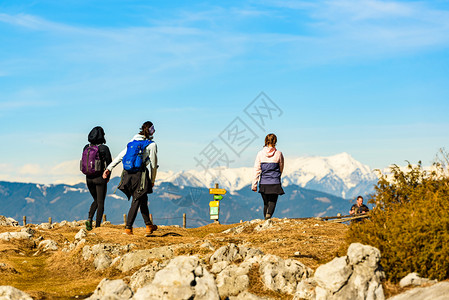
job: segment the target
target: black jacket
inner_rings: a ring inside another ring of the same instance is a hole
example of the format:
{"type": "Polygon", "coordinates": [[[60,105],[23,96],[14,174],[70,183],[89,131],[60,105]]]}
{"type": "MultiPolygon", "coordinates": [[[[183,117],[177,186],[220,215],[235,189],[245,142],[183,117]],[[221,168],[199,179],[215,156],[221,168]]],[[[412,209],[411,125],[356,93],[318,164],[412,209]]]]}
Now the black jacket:
{"type": "Polygon", "coordinates": [[[83,152],[88,147],[91,145],[98,145],[100,159],[102,163],[101,164],[102,168],[100,173],[92,175],[86,175],[87,178],[96,178],[103,175],[102,174],[106,168],[112,161],[112,156],[109,149],[105,144],[106,142],[105,138],[105,134],[103,128],[99,126],[97,126],[90,131],[88,135],[88,140],[90,144],[88,144],[83,148],[83,152]]]}
{"type": "Polygon", "coordinates": [[[148,169],[145,169],[145,171],[140,171],[136,173],[129,173],[125,170],[123,170],[122,175],[121,181],[118,187],[118,189],[122,191],[128,198],[128,201],[132,196],[135,200],[139,198],[146,194],[149,194],[153,192],[152,187],[151,181],[149,175],[148,169]]]}

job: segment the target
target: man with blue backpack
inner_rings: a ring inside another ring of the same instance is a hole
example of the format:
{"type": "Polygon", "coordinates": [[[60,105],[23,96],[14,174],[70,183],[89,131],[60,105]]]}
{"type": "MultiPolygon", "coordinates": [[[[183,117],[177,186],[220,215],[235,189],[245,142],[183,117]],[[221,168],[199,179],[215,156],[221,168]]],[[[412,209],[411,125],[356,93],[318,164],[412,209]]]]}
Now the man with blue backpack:
{"type": "Polygon", "coordinates": [[[120,152],[118,156],[109,164],[103,174],[103,178],[108,178],[113,168],[122,162],[123,166],[122,178],[118,188],[128,197],[128,201],[132,196],[131,206],[129,210],[125,227],[125,233],[129,235],[133,235],[133,224],[137,215],[137,211],[140,210],[146,226],[146,231],[145,236],[150,236],[157,228],[150,219],[148,205],[148,194],[152,193],[157,171],[157,146],[153,139],[153,135],[155,131],[153,123],[148,121],[141,126],[139,134],[135,135],[132,140],[128,143],[127,148],[120,152]]]}

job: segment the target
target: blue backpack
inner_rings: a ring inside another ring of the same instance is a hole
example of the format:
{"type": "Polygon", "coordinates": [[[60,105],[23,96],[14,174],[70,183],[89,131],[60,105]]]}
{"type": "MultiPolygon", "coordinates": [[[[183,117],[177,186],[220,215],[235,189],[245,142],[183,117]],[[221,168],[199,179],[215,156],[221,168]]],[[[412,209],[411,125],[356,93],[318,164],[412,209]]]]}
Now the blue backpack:
{"type": "Polygon", "coordinates": [[[127,144],[127,151],[122,160],[123,168],[130,173],[134,173],[142,170],[145,166],[142,158],[143,152],[148,145],[153,142],[149,140],[133,140],[127,144]]]}

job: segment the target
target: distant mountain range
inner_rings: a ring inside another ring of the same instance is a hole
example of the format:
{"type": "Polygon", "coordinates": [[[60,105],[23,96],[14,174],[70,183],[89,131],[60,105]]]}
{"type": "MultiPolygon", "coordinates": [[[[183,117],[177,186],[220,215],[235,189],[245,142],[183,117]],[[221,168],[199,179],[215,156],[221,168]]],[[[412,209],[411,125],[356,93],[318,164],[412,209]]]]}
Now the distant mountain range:
{"type": "MultiPolygon", "coordinates": [[[[353,158],[347,153],[341,153],[336,155],[327,157],[312,156],[295,158],[286,158],[284,171],[282,177],[283,186],[295,185],[306,189],[320,191],[344,198],[352,199],[360,195],[365,195],[373,192],[373,188],[377,181],[376,175],[372,172],[368,166],[364,165],[353,158]]],[[[253,168],[245,167],[241,168],[213,169],[206,171],[193,170],[176,172],[162,172],[158,173],[158,182],[169,182],[177,186],[200,187],[214,187],[215,182],[232,193],[242,189],[246,186],[250,185],[253,178],[253,168]]]]}
{"type": "MultiPolygon", "coordinates": [[[[262,201],[260,195],[250,190],[252,168],[238,168],[222,170],[214,169],[208,173],[196,171],[187,171],[175,173],[163,173],[159,174],[155,192],[149,196],[150,210],[157,225],[182,225],[182,214],[187,214],[187,227],[196,227],[210,223],[209,212],[209,203],[212,199],[209,190],[216,182],[229,191],[220,202],[220,223],[234,223],[262,217],[262,201]]],[[[283,185],[286,194],[279,198],[274,217],[300,218],[305,217],[332,216],[338,213],[347,214],[354,197],[359,194],[365,195],[372,192],[376,179],[367,166],[361,164],[345,153],[327,157],[306,157],[287,160],[283,176],[283,185]],[[352,199],[346,201],[343,196],[352,199]]],[[[50,216],[54,222],[86,219],[92,199],[84,183],[73,185],[46,185],[11,182],[0,182],[0,215],[11,217],[20,222],[25,215],[29,223],[40,223],[47,222],[50,216]]],[[[127,214],[130,203],[121,191],[115,191],[120,179],[117,177],[112,179],[108,185],[108,193],[105,206],[105,212],[108,220],[115,224],[123,224],[123,214],[127,214]]],[[[135,226],[143,226],[142,217],[138,215],[135,226]]]]}

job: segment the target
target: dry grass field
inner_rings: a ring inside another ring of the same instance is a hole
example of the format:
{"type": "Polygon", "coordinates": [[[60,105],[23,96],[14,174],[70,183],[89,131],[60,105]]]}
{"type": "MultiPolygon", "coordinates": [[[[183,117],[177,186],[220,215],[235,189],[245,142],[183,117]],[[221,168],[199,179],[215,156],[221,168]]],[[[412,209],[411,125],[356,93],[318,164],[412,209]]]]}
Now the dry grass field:
{"type": "MultiPolygon", "coordinates": [[[[204,258],[215,251],[200,246],[207,241],[216,249],[230,243],[238,244],[260,249],[267,254],[274,254],[285,259],[292,258],[300,261],[314,270],[320,265],[329,261],[338,255],[344,255],[346,246],[344,241],[347,225],[310,219],[306,220],[285,220],[273,219],[274,227],[261,231],[254,231],[255,227],[263,221],[249,225],[239,234],[221,232],[242,224],[225,225],[213,224],[197,228],[185,229],[172,226],[162,226],[149,237],[144,237],[144,228],[135,228],[133,236],[123,235],[123,226],[115,225],[105,225],[89,232],[84,245],[94,245],[100,243],[111,243],[125,245],[132,243],[136,245],[135,250],[172,245],[183,244],[188,246],[178,248],[176,255],[198,255],[204,258]]],[[[56,241],[60,247],[59,251],[37,252],[36,243],[31,241],[0,241],[0,263],[5,263],[10,269],[1,270],[0,285],[10,285],[26,292],[36,299],[81,299],[90,295],[103,278],[115,279],[122,278],[126,281],[137,269],[124,273],[112,267],[102,271],[96,271],[91,261],[86,261],[81,257],[82,246],[70,252],[61,251],[65,243],[73,242],[76,234],[82,227],[59,227],[49,230],[37,229],[31,225],[36,232],[33,239],[40,237],[56,241]]],[[[251,293],[269,296],[278,299],[291,299],[292,296],[275,293],[265,289],[259,278],[257,266],[250,271],[251,293]]],[[[21,227],[0,227],[0,232],[20,231],[21,227]]]]}

